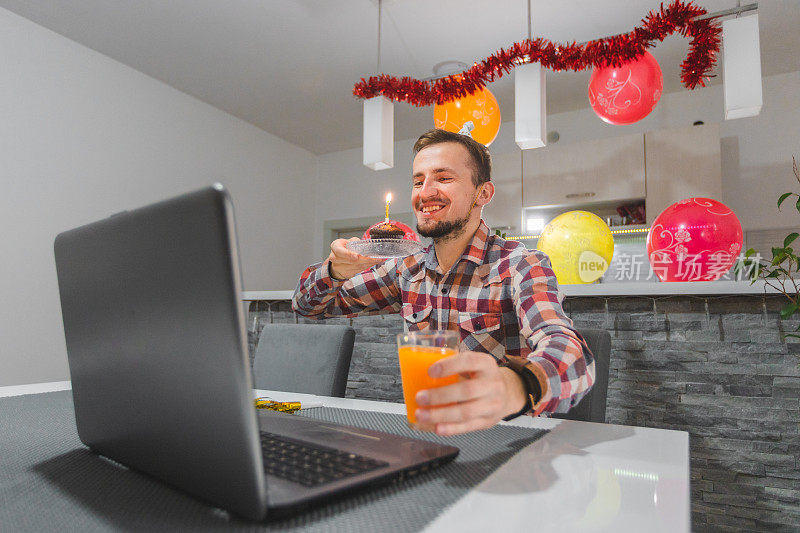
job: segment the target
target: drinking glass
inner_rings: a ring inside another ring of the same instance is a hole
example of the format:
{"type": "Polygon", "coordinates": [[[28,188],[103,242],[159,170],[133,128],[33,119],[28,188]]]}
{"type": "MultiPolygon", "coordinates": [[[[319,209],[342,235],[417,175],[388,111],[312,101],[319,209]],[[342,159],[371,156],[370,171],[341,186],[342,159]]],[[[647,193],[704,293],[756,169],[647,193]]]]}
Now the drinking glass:
{"type": "Polygon", "coordinates": [[[415,429],[431,431],[432,427],[425,427],[417,423],[415,413],[417,408],[416,397],[417,392],[421,390],[435,388],[456,383],[459,379],[458,375],[449,376],[441,378],[433,378],[428,375],[428,369],[435,361],[457,354],[461,335],[456,331],[420,331],[397,334],[398,353],[404,398],[407,409],[407,415],[410,426],[415,429]]]}

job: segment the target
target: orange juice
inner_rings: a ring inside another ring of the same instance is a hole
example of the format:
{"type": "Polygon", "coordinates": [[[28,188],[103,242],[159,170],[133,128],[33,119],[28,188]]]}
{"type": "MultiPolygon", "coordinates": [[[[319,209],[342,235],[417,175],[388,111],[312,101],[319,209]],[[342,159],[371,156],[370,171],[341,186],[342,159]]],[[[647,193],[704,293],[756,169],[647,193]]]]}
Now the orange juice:
{"type": "Polygon", "coordinates": [[[431,364],[439,360],[457,354],[454,348],[411,345],[401,345],[398,352],[404,398],[407,409],[407,416],[412,427],[416,425],[415,412],[417,408],[416,397],[417,392],[421,390],[439,387],[458,382],[458,375],[441,378],[431,378],[428,374],[428,369],[431,364]]]}

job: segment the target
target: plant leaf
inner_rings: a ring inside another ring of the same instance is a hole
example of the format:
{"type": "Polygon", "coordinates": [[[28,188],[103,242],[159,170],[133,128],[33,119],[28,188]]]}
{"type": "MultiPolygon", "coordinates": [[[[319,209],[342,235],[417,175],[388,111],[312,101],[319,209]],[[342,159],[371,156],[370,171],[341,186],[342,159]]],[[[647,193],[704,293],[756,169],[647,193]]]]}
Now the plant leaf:
{"type": "Polygon", "coordinates": [[[790,234],[784,239],[784,247],[788,247],[792,242],[800,236],[800,233],[794,232],[790,234]]]}
{"type": "Polygon", "coordinates": [[[783,194],[779,197],[777,204],[777,205],[780,210],[781,205],[787,198],[793,194],[794,193],[788,192],[783,194]]]}
{"type": "Polygon", "coordinates": [[[770,264],[776,265],[782,263],[787,258],[790,251],[785,248],[781,247],[777,247],[772,249],[773,256],[770,264]]]}
{"type": "Polygon", "coordinates": [[[785,320],[792,316],[798,309],[798,304],[793,303],[789,303],[781,309],[780,313],[781,319],[785,320]]]}
{"type": "Polygon", "coordinates": [[[796,208],[799,213],[800,211],[800,195],[798,195],[798,199],[796,203],[796,208]]]}
{"type": "Polygon", "coordinates": [[[751,256],[756,253],[754,248],[750,248],[746,251],[745,256],[745,257],[749,258],[751,256]]]}

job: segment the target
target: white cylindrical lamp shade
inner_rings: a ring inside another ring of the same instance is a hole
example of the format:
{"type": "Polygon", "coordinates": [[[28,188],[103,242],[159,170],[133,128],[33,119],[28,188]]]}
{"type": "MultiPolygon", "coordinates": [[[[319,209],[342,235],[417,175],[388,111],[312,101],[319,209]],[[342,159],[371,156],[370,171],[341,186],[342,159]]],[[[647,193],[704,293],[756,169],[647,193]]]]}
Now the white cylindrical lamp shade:
{"type": "Polygon", "coordinates": [[[748,16],[726,20],[722,23],[723,33],[723,65],[725,120],[759,115],[763,102],[759,36],[758,15],[754,14],[748,16]]]}
{"type": "Polygon", "coordinates": [[[546,146],[546,82],[545,69],[538,63],[530,63],[516,67],[514,71],[515,81],[515,140],[520,149],[528,149],[546,146]]]}
{"type": "Polygon", "coordinates": [[[374,170],[388,169],[393,167],[393,102],[383,95],[364,100],[363,137],[363,164],[374,170]]]}

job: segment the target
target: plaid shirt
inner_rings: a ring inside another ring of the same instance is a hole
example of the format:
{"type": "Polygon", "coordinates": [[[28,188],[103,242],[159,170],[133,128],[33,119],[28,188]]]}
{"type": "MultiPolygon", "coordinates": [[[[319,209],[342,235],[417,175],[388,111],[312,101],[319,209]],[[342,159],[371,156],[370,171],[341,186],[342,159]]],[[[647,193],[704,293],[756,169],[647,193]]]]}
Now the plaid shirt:
{"type": "Polygon", "coordinates": [[[482,221],[471,242],[457,262],[446,274],[440,270],[433,245],[412,256],[391,259],[342,282],[330,278],[328,261],[310,266],[303,272],[293,298],[293,307],[299,314],[312,318],[345,317],[400,312],[409,330],[441,329],[458,330],[461,336],[460,349],[488,353],[502,363],[512,358],[524,363],[538,379],[543,396],[528,414],[536,415],[547,412],[566,412],[588,392],[594,380],[594,362],[592,354],[559,303],[556,277],[545,254],[535,250],[529,251],[520,243],[489,235],[489,227],[482,221]]]}

